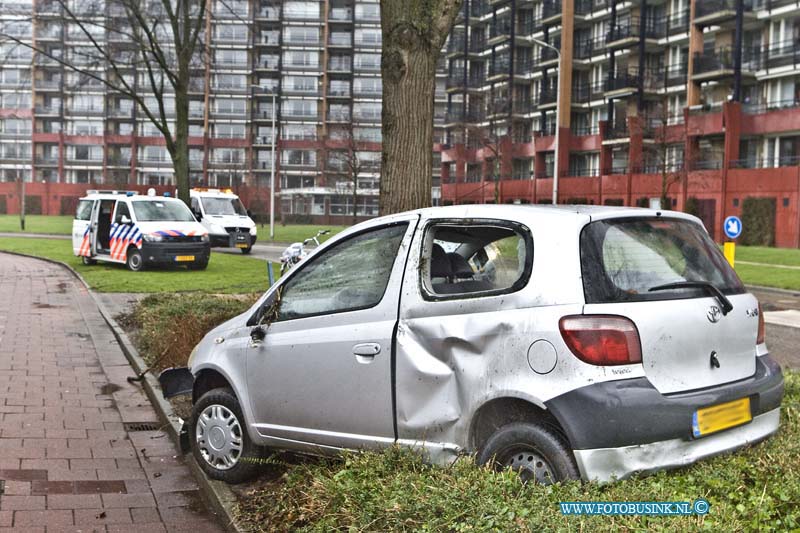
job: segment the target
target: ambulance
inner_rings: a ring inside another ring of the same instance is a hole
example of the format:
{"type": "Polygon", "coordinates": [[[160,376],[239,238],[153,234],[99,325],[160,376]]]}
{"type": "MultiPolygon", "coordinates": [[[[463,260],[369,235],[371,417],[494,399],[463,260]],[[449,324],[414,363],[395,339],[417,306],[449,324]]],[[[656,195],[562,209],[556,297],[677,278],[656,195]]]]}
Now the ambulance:
{"type": "Polygon", "coordinates": [[[157,196],[153,188],[145,196],[133,191],[101,190],[88,190],[87,195],[79,200],[72,230],[73,254],[82,258],[84,264],[91,265],[98,261],[125,264],[131,271],[139,271],[149,265],[184,265],[193,271],[206,269],[210,255],[209,233],[195,218],[189,208],[180,200],[170,197],[168,192],[163,196],[157,196]]]}
{"type": "Polygon", "coordinates": [[[190,192],[192,210],[195,216],[209,233],[210,242],[212,247],[239,248],[244,255],[250,253],[257,238],[256,224],[251,217],[250,211],[245,208],[238,196],[229,189],[194,188],[190,192]]]}

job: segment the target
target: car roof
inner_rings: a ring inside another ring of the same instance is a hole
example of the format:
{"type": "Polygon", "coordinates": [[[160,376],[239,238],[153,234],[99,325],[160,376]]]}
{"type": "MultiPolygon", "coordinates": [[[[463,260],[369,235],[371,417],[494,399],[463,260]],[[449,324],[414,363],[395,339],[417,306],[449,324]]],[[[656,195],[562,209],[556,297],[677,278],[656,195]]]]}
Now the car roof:
{"type": "Polygon", "coordinates": [[[212,197],[235,198],[239,196],[230,190],[210,189],[202,190],[192,189],[189,194],[194,197],[199,197],[201,196],[212,197]]]}
{"type": "MultiPolygon", "coordinates": [[[[425,208],[409,212],[417,213],[426,218],[494,218],[518,220],[522,221],[534,218],[538,220],[549,219],[554,221],[572,218],[596,220],[610,218],[633,217],[655,217],[660,216],[672,218],[681,218],[699,221],[696,217],[676,211],[616,206],[570,205],[515,204],[468,204],[460,205],[425,208]]],[[[390,218],[396,215],[389,215],[381,218],[390,218]]]]}
{"type": "Polygon", "coordinates": [[[105,200],[135,200],[139,201],[143,200],[148,201],[175,201],[179,199],[173,197],[157,196],[152,196],[136,194],[131,195],[108,193],[92,193],[80,198],[80,200],[98,200],[96,199],[105,200]]]}

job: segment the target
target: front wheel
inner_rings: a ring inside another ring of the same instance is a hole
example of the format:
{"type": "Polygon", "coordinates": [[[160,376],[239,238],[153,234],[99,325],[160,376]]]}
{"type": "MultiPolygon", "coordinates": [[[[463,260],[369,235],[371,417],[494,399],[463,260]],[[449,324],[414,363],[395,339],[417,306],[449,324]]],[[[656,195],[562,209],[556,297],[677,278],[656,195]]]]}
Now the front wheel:
{"type": "Polygon", "coordinates": [[[240,404],[232,390],[228,388],[218,388],[205,393],[193,406],[189,432],[192,452],[196,460],[205,473],[211,478],[234,484],[244,482],[258,473],[261,449],[253,444],[249,437],[240,404]]]}
{"type": "Polygon", "coordinates": [[[82,265],[90,266],[96,264],[96,260],[92,259],[91,257],[83,256],[81,257],[82,261],[82,265]]]}
{"type": "Polygon", "coordinates": [[[244,248],[240,248],[241,252],[244,254],[250,254],[252,250],[252,245],[247,246],[249,247],[244,248]]]}
{"type": "Polygon", "coordinates": [[[207,268],[208,264],[208,259],[204,260],[200,260],[195,262],[188,265],[188,269],[191,270],[204,270],[207,268]]]}
{"type": "Polygon", "coordinates": [[[571,449],[565,438],[551,428],[542,425],[527,423],[512,423],[500,428],[490,437],[476,458],[479,464],[490,464],[497,470],[508,468],[518,472],[524,483],[530,481],[547,485],[562,481],[579,479],[580,475],[571,449]]]}
{"type": "Polygon", "coordinates": [[[127,253],[126,264],[128,268],[132,271],[139,271],[143,270],[144,266],[144,260],[142,254],[140,250],[136,248],[130,248],[127,253]]]}

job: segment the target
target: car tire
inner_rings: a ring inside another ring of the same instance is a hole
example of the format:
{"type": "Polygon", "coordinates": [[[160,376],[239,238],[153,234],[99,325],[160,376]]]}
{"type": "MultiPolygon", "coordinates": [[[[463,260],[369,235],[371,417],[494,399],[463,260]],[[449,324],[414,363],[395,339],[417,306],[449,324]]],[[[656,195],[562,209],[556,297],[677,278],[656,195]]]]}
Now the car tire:
{"type": "Polygon", "coordinates": [[[240,248],[242,254],[250,254],[252,250],[252,245],[251,245],[246,248],[240,248]]]}
{"type": "Polygon", "coordinates": [[[518,471],[524,482],[532,481],[546,485],[556,482],[579,479],[580,475],[571,448],[566,439],[557,431],[547,426],[529,423],[511,423],[500,428],[489,438],[479,453],[476,459],[480,465],[490,465],[498,471],[507,468],[518,471]]]}
{"type": "Polygon", "coordinates": [[[126,264],[129,270],[136,272],[140,271],[144,269],[144,260],[143,256],[141,252],[138,248],[132,247],[128,249],[126,256],[126,264]]]}
{"type": "Polygon", "coordinates": [[[82,260],[82,264],[88,266],[94,265],[96,264],[96,260],[86,256],[82,256],[81,258],[82,260]]]}
{"type": "Polygon", "coordinates": [[[188,269],[191,270],[204,270],[207,268],[208,264],[208,259],[203,260],[197,261],[188,265],[188,269]]]}
{"type": "Polygon", "coordinates": [[[260,468],[260,460],[263,455],[263,450],[251,442],[241,407],[237,398],[230,388],[218,388],[207,392],[193,405],[189,429],[190,444],[193,456],[202,469],[210,478],[233,484],[241,483],[255,476],[260,468]]]}

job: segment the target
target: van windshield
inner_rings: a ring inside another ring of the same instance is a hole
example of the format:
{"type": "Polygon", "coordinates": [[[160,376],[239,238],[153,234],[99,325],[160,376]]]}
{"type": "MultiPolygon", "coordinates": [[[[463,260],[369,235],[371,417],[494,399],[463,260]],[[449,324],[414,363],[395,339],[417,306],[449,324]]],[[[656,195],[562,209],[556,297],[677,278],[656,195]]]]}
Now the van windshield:
{"type": "Polygon", "coordinates": [[[201,200],[205,214],[208,215],[233,215],[246,216],[247,212],[238,197],[202,197],[201,200]]]}
{"type": "Polygon", "coordinates": [[[191,222],[195,220],[192,214],[188,208],[182,201],[168,200],[140,200],[132,202],[134,213],[138,222],[161,221],[180,221],[191,222]]]}
{"type": "Polygon", "coordinates": [[[623,301],[645,301],[708,296],[707,291],[697,287],[677,287],[666,290],[650,290],[659,286],[684,282],[708,282],[724,294],[736,294],[744,292],[743,285],[716,245],[701,226],[691,221],[653,217],[601,220],[588,224],[582,232],[580,242],[584,292],[587,303],[607,303],[623,301]]]}

